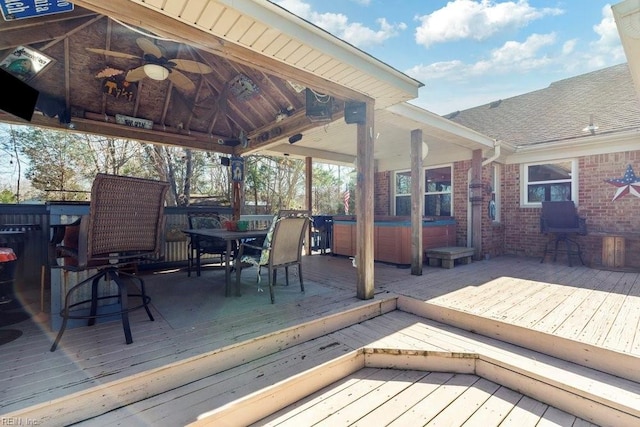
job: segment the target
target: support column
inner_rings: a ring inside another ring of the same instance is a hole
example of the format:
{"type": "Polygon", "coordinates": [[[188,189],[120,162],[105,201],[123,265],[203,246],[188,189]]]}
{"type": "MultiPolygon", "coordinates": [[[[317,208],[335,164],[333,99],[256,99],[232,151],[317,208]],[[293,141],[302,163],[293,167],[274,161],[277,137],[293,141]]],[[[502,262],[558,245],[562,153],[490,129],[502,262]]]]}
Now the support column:
{"type": "Polygon", "coordinates": [[[425,195],[422,143],[422,129],[416,129],[411,132],[411,260],[411,275],[422,275],[423,260],[422,221],[424,213],[424,193],[425,195]]]}
{"type": "Polygon", "coordinates": [[[357,298],[365,300],[374,298],[374,193],[373,189],[374,183],[374,102],[369,100],[366,104],[365,122],[357,124],[357,171],[355,212],[357,220],[356,225],[356,233],[357,291],[357,298]]]}
{"type": "Polygon", "coordinates": [[[472,154],[471,179],[469,186],[470,199],[472,207],[471,211],[472,215],[471,221],[472,227],[472,242],[474,250],[474,260],[480,260],[482,251],[482,208],[483,196],[482,173],[482,149],[475,149],[472,154]]]}
{"type": "MultiPolygon", "coordinates": [[[[312,211],[313,198],[312,193],[313,184],[312,169],[312,157],[305,157],[305,209],[311,213],[312,211]]],[[[312,239],[311,241],[312,233],[312,224],[309,225],[307,232],[307,236],[305,240],[305,254],[311,255],[312,239]]]]}

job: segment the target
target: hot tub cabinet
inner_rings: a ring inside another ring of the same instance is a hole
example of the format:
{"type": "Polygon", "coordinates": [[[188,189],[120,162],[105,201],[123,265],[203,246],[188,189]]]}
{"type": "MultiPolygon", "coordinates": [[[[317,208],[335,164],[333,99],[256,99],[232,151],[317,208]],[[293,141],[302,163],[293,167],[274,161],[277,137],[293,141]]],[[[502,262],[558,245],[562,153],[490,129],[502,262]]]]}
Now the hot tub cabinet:
{"type": "MultiPolygon", "coordinates": [[[[374,260],[397,264],[411,264],[411,223],[409,217],[381,216],[374,218],[374,260]]],[[[423,250],[447,246],[456,246],[456,221],[452,218],[446,217],[444,218],[423,218],[423,250]]],[[[356,256],[356,220],[354,216],[334,216],[333,221],[333,230],[332,253],[337,255],[356,256]]]]}

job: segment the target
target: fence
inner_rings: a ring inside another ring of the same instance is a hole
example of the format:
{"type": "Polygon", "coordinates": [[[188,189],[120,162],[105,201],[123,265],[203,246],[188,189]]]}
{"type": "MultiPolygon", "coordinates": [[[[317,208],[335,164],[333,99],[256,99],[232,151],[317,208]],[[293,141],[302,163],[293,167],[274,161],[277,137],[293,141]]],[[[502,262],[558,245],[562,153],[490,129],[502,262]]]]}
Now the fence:
{"type": "MultiPolygon", "coordinates": [[[[82,202],[64,202],[33,205],[22,205],[0,204],[0,225],[6,229],[15,229],[27,227],[25,244],[20,248],[19,261],[23,274],[17,279],[30,283],[39,283],[44,279],[45,283],[50,283],[49,239],[51,225],[70,223],[89,212],[89,204],[82,202]],[[40,276],[44,266],[44,277],[40,276]]],[[[195,208],[169,207],[166,210],[165,241],[165,253],[162,261],[148,261],[140,268],[154,268],[186,265],[188,245],[188,240],[186,236],[181,230],[189,227],[186,212],[195,208]]],[[[231,208],[209,207],[202,207],[198,209],[215,211],[231,216],[231,208]]],[[[0,240],[0,246],[4,243],[0,240]]]]}

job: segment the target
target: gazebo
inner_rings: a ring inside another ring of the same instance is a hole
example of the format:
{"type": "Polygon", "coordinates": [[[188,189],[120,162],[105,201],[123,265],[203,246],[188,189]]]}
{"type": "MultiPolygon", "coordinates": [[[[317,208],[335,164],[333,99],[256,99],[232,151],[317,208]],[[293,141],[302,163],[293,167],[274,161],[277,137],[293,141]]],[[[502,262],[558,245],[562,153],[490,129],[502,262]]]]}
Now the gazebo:
{"type": "MultiPolygon", "coordinates": [[[[411,165],[416,194],[420,194],[423,141],[427,143],[432,157],[451,149],[460,153],[457,157],[470,158],[474,150],[478,174],[483,151],[492,150],[493,140],[405,102],[415,98],[422,84],[399,71],[270,2],[209,0],[204,2],[121,0],[107,2],[80,0],[64,10],[39,16],[35,10],[17,11],[0,25],[0,51],[7,67],[30,55],[44,65],[19,76],[40,93],[30,124],[224,153],[237,157],[258,152],[290,155],[307,160],[307,189],[311,189],[311,160],[351,164],[358,158],[357,205],[358,295],[365,300],[373,296],[373,172],[380,165],[411,165]]],[[[420,239],[421,196],[417,198],[411,226],[417,243],[420,239]]],[[[421,274],[422,249],[415,244],[412,273],[421,274]]],[[[0,111],[1,122],[25,123],[21,118],[0,111]]],[[[234,190],[241,194],[240,183],[234,190]]]]}

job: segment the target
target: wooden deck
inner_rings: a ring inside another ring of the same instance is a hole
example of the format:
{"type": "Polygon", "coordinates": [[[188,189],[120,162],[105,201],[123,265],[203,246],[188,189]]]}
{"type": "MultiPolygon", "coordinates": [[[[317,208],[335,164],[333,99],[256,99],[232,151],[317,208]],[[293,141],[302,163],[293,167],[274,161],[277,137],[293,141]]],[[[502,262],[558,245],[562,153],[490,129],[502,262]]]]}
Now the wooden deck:
{"type": "Polygon", "coordinates": [[[277,424],[300,412],[310,411],[304,418],[324,414],[319,425],[364,425],[367,414],[356,416],[347,401],[338,397],[347,386],[389,399],[366,399],[376,411],[425,414],[420,405],[435,405],[425,397],[451,396],[449,401],[438,398],[444,410],[431,417],[434,423],[462,413],[455,407],[466,405],[468,426],[483,413],[499,411],[501,422],[523,418],[562,425],[586,425],[574,408],[595,424],[625,425],[639,420],[640,351],[640,273],[599,270],[517,257],[502,257],[447,269],[425,267],[422,276],[410,276],[410,270],[376,263],[376,297],[368,302],[355,299],[355,271],[347,258],[318,255],[304,258],[305,294],[301,294],[295,278],[289,288],[277,288],[275,305],[269,304],[268,294],[257,291],[254,275],[243,273],[243,297],[223,298],[222,271],[207,270],[201,278],[187,278],[184,270],[146,277],[155,308],[156,322],[148,322],[143,311],[134,312],[132,321],[133,343],[125,346],[121,325],[116,322],[67,330],[56,353],[48,352],[53,334],[30,320],[9,327],[22,329],[24,336],[1,347],[0,369],[0,417],[43,421],[52,426],[85,420],[87,425],[185,425],[212,411],[221,414],[240,407],[246,414],[250,400],[283,395],[292,399],[253,414],[249,422],[277,424]],[[409,390],[427,383],[431,390],[421,398],[409,390]],[[402,396],[409,393],[417,399],[413,407],[402,396]],[[341,408],[325,410],[336,401],[341,401],[341,408]],[[324,420],[327,414],[350,414],[324,420]],[[292,388],[292,380],[308,379],[292,388]],[[316,369],[329,366],[331,375],[316,369]],[[596,413],[606,413],[610,423],[596,413]]]}

